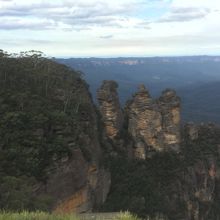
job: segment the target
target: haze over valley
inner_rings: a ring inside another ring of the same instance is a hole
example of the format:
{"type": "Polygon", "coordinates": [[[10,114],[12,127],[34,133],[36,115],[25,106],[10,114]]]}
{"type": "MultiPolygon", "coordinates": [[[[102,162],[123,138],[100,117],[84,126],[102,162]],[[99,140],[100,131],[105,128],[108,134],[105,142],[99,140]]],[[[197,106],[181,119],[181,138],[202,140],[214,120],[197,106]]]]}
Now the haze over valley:
{"type": "Polygon", "coordinates": [[[162,91],[167,88],[175,88],[182,101],[182,116],[184,121],[207,122],[215,122],[220,123],[220,104],[218,104],[220,89],[220,56],[190,56],[186,57],[159,57],[145,58],[141,57],[131,58],[80,58],[58,59],[58,61],[83,72],[83,76],[89,85],[95,101],[96,99],[96,90],[101,84],[103,80],[116,80],[119,85],[119,95],[121,103],[124,104],[131,95],[136,91],[139,84],[145,84],[150,91],[152,96],[155,97],[159,96],[162,91]]]}

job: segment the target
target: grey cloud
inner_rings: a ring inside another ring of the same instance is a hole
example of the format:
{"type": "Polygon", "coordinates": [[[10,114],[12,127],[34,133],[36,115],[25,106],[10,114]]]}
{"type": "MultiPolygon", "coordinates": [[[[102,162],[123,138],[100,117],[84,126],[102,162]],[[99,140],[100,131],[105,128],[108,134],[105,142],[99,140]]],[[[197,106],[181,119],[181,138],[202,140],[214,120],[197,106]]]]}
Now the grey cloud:
{"type": "Polygon", "coordinates": [[[39,46],[52,44],[53,46],[55,42],[57,44],[58,42],[50,40],[33,39],[17,39],[15,40],[2,38],[1,40],[0,38],[0,46],[3,48],[5,45],[10,46],[18,47],[19,46],[28,45],[39,46]]]}
{"type": "Polygon", "coordinates": [[[82,7],[82,5],[81,4],[77,5],[73,5],[69,7],[53,8],[47,8],[42,10],[39,14],[41,16],[48,16],[49,13],[49,18],[50,18],[56,21],[60,21],[67,24],[71,23],[72,24],[85,25],[86,23],[91,25],[94,24],[94,25],[105,24],[109,23],[111,26],[115,21],[114,16],[120,17],[119,16],[121,17],[125,15],[130,12],[131,9],[125,7],[109,8],[107,4],[101,3],[100,3],[96,5],[90,5],[82,7]]]}
{"type": "Polygon", "coordinates": [[[27,21],[12,19],[3,19],[0,24],[0,30],[4,30],[27,29],[35,30],[50,29],[55,26],[55,24],[54,22],[46,21],[27,21]]]}
{"type": "Polygon", "coordinates": [[[117,22],[122,21],[123,21],[123,19],[112,17],[103,16],[103,17],[83,18],[72,18],[71,16],[69,17],[65,17],[63,20],[65,23],[72,26],[72,28],[76,27],[76,28],[80,29],[80,27],[83,29],[92,27],[96,26],[105,27],[123,27],[117,22]]]}
{"type": "Polygon", "coordinates": [[[174,35],[176,36],[164,37],[148,37],[145,39],[130,39],[132,40],[125,39],[121,40],[113,39],[109,42],[102,41],[98,41],[96,46],[108,47],[112,48],[135,47],[133,48],[142,47],[163,48],[161,47],[167,48],[165,47],[175,48],[180,46],[189,47],[201,47],[201,45],[203,45],[216,46],[216,42],[219,42],[220,36],[218,35],[215,36],[211,35],[204,35],[202,36],[198,35],[174,35]]]}
{"type": "Polygon", "coordinates": [[[184,7],[182,8],[173,8],[171,12],[174,14],[190,13],[194,13],[198,12],[196,13],[202,12],[209,13],[210,11],[210,9],[206,8],[200,8],[188,7],[184,7]]]}
{"type": "Polygon", "coordinates": [[[103,35],[105,36],[100,36],[101,39],[109,39],[113,38],[113,35],[103,35]]]}
{"type": "Polygon", "coordinates": [[[210,10],[206,8],[173,8],[170,13],[166,16],[160,19],[158,22],[162,23],[169,22],[185,22],[194,20],[203,18],[207,16],[210,12],[210,10]]]}
{"type": "MultiPolygon", "coordinates": [[[[211,35],[179,35],[167,37],[147,37],[144,39],[132,39],[130,40],[125,38],[121,39],[114,38],[108,41],[106,40],[102,40],[94,42],[94,47],[100,47],[108,49],[108,48],[113,49],[134,48],[134,50],[137,48],[146,48],[146,53],[149,47],[155,49],[153,50],[164,48],[168,48],[174,51],[178,51],[179,48],[189,48],[191,52],[193,48],[200,48],[204,46],[211,48],[220,48],[220,43],[215,42],[219,42],[220,36],[218,35],[215,36],[210,34],[211,35]]],[[[42,48],[42,44],[46,46],[47,44],[54,45],[54,42],[57,46],[58,44],[62,45],[67,43],[65,42],[45,40],[31,39],[25,38],[27,39],[18,39],[14,40],[6,39],[0,37],[0,45],[3,49],[5,45],[17,47],[18,46],[28,45],[39,46],[42,48]]],[[[75,41],[71,41],[69,42],[75,43],[75,41]]]]}
{"type": "Polygon", "coordinates": [[[3,17],[3,16],[7,17],[5,16],[10,17],[8,16],[13,17],[23,17],[31,14],[25,11],[13,10],[9,9],[11,10],[6,9],[8,10],[1,10],[0,12],[0,16],[3,17]]]}
{"type": "MultiPolygon", "coordinates": [[[[45,9],[49,10],[51,8],[55,8],[59,6],[57,5],[53,5],[49,3],[43,3],[43,2],[39,4],[21,5],[13,4],[3,7],[0,12],[0,16],[23,17],[30,15],[39,16],[40,16],[40,12],[44,10],[45,9]]],[[[9,1],[11,1],[11,0],[7,0],[9,1]]]]}
{"type": "MultiPolygon", "coordinates": [[[[25,20],[31,19],[31,17],[35,17],[37,19],[43,19],[45,18],[54,22],[65,25],[71,25],[65,28],[69,30],[70,28],[81,29],[89,28],[93,26],[108,26],[121,27],[120,22],[122,20],[126,17],[130,15],[130,13],[134,11],[137,6],[133,7],[133,4],[119,4],[113,7],[106,2],[97,2],[97,4],[86,3],[70,1],[63,1],[63,4],[53,3],[46,3],[44,2],[36,4],[22,5],[16,5],[12,4],[7,6],[1,9],[0,14],[1,17],[6,17],[19,18],[25,20]]],[[[10,26],[9,29],[13,29],[13,26],[10,26]]],[[[0,26],[4,26],[6,29],[6,24],[0,26]]],[[[50,28],[54,28],[53,24],[50,28]]]]}
{"type": "Polygon", "coordinates": [[[29,43],[38,45],[39,43],[39,45],[46,44],[46,45],[51,44],[57,43],[57,42],[52,40],[48,40],[34,39],[28,39],[30,40],[25,40],[25,42],[31,42],[29,43]]]}
{"type": "Polygon", "coordinates": [[[138,28],[151,29],[149,25],[151,24],[151,22],[145,21],[141,22],[140,22],[134,27],[138,28]]]}

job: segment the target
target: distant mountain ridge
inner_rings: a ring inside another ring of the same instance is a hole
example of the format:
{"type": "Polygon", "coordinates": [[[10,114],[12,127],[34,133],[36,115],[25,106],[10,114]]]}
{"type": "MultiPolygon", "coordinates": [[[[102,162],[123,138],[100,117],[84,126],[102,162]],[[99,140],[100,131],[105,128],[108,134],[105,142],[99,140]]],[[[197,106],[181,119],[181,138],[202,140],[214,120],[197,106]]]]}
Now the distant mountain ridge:
{"type": "Polygon", "coordinates": [[[159,63],[167,63],[172,62],[176,63],[187,62],[214,62],[220,62],[220,56],[180,56],[176,57],[128,57],[108,58],[97,58],[93,57],[87,58],[71,58],[65,59],[71,61],[80,66],[83,64],[84,65],[109,65],[113,64],[130,65],[138,65],[148,63],[154,61],[152,62],[159,63]]]}
{"type": "Polygon", "coordinates": [[[116,80],[119,85],[119,94],[121,103],[124,104],[127,99],[135,92],[139,84],[143,83],[150,90],[153,97],[157,97],[161,92],[163,90],[167,88],[175,88],[179,93],[183,100],[183,112],[182,116],[184,121],[195,121],[199,122],[206,121],[206,122],[210,121],[220,123],[220,119],[217,115],[220,113],[219,108],[213,108],[211,107],[217,105],[218,100],[214,100],[207,97],[218,93],[218,86],[214,86],[215,89],[210,95],[208,87],[213,83],[220,82],[220,56],[182,56],[180,57],[153,57],[103,58],[80,58],[58,59],[58,61],[84,73],[84,77],[90,86],[90,90],[93,95],[95,101],[96,99],[96,91],[103,80],[116,80]],[[196,91],[201,89],[202,87],[208,91],[207,95],[196,91]],[[206,107],[202,108],[204,101],[200,101],[207,98],[206,107]],[[197,103],[197,105],[192,105],[189,103],[197,103]]]}

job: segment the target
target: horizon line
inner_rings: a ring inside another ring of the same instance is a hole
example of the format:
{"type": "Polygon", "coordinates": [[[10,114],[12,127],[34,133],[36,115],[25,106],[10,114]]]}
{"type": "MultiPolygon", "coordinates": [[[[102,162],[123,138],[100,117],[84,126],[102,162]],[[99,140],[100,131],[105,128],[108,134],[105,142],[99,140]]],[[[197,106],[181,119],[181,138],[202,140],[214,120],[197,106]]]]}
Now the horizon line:
{"type": "Polygon", "coordinates": [[[193,57],[220,57],[220,54],[216,55],[208,55],[205,54],[201,55],[161,55],[143,56],[130,55],[126,56],[52,56],[47,56],[57,59],[114,59],[131,58],[176,58],[193,57]]]}

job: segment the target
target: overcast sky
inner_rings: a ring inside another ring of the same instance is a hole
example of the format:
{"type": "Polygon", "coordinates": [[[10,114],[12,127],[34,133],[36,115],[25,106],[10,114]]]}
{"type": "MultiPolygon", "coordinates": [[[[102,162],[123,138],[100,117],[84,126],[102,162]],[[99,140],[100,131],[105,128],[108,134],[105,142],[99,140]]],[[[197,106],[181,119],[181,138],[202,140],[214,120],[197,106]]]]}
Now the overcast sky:
{"type": "Polygon", "coordinates": [[[220,0],[107,0],[0,0],[0,49],[6,50],[10,52],[14,52],[25,51],[33,49],[42,51],[50,56],[65,57],[88,57],[92,56],[101,57],[134,56],[152,56],[201,55],[205,54],[210,55],[220,55],[220,0]]]}

